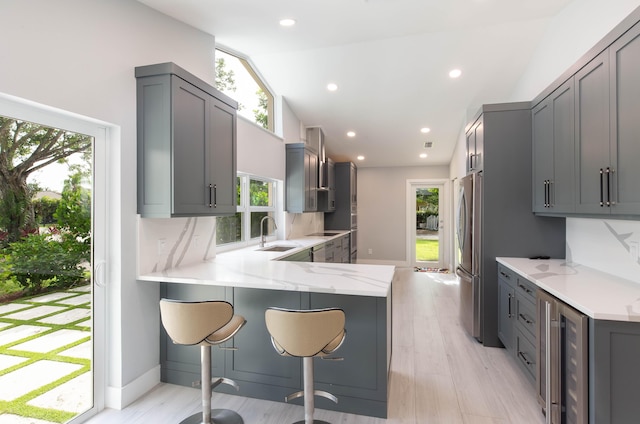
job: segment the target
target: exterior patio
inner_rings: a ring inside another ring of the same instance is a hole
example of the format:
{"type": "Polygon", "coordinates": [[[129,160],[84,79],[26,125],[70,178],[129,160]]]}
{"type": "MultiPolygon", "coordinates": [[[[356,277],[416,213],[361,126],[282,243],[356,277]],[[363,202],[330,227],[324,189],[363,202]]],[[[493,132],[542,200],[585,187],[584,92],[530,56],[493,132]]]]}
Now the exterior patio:
{"type": "Polygon", "coordinates": [[[26,423],[35,424],[64,423],[92,406],[92,382],[91,363],[92,353],[91,330],[91,285],[24,298],[0,305],[0,423],[26,423]]]}

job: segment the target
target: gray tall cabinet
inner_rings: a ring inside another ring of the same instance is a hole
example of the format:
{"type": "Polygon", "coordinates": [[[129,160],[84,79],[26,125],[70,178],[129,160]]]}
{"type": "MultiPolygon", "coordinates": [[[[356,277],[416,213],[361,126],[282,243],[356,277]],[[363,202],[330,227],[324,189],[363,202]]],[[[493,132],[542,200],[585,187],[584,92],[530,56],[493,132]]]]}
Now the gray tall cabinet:
{"type": "Polygon", "coordinates": [[[137,81],[138,151],[138,212],[144,217],[166,217],[220,215],[234,214],[236,210],[236,102],[217,90],[173,63],[165,63],[135,68],[137,81]]]}
{"type": "Polygon", "coordinates": [[[467,127],[467,132],[482,128],[483,138],[482,178],[481,225],[481,251],[475,253],[481,255],[480,295],[481,331],[483,344],[487,346],[501,346],[498,336],[498,316],[500,297],[497,274],[496,256],[514,256],[523,257],[546,255],[556,258],[565,258],[565,219],[535,216],[531,211],[532,187],[531,183],[532,161],[532,137],[531,104],[527,102],[516,103],[484,105],[467,127]]]}

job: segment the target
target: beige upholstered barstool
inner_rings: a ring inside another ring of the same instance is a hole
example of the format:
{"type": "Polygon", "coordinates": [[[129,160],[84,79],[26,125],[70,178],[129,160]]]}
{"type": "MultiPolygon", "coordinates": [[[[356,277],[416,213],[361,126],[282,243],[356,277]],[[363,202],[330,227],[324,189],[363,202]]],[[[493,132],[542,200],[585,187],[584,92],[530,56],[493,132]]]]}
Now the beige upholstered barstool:
{"type": "Polygon", "coordinates": [[[268,308],[265,314],[266,325],[274,348],[282,356],[303,357],[303,390],[292,394],[285,398],[286,402],[304,395],[304,402],[305,420],[296,422],[295,424],[329,424],[323,421],[313,419],[314,407],[314,395],[321,396],[338,403],[338,399],[333,395],[325,391],[314,390],[313,371],[313,357],[319,357],[326,359],[343,359],[341,358],[324,358],[338,349],[342,344],[346,335],[345,324],[345,315],[343,310],[336,308],[308,310],[295,310],[276,308],[268,308]]]}
{"type": "Polygon", "coordinates": [[[212,389],[221,384],[228,384],[238,389],[237,384],[232,380],[220,377],[211,379],[211,346],[223,343],[231,339],[247,321],[243,317],[234,313],[233,306],[228,302],[214,301],[190,302],[162,299],[160,303],[161,318],[163,325],[169,336],[175,344],[190,345],[201,345],[201,373],[202,413],[197,413],[184,419],[180,424],[197,424],[201,423],[210,424],[244,424],[243,420],[236,412],[225,409],[217,409],[211,410],[211,403],[212,389]]]}

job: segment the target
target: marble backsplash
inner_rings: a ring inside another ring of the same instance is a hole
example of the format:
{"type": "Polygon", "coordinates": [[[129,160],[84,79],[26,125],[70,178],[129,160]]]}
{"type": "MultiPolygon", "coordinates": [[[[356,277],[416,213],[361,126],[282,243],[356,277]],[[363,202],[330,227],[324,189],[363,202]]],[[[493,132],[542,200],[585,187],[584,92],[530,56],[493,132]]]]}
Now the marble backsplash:
{"type": "Polygon", "coordinates": [[[567,218],[566,227],[567,250],[566,254],[568,260],[623,278],[633,281],[640,284],[640,259],[639,255],[640,233],[640,221],[591,219],[581,218],[567,218]]]}
{"type": "MultiPolygon", "coordinates": [[[[138,244],[137,248],[138,264],[138,275],[165,270],[176,267],[183,266],[214,258],[216,254],[216,221],[214,217],[173,218],[161,219],[142,218],[138,217],[138,244]]],[[[284,213],[284,229],[282,224],[278,223],[277,238],[282,239],[293,239],[324,230],[324,213],[308,213],[298,214],[284,213]]]]}
{"type": "Polygon", "coordinates": [[[286,234],[284,238],[288,240],[299,238],[312,233],[321,232],[324,230],[324,213],[285,213],[285,221],[286,234]]]}
{"type": "Polygon", "coordinates": [[[215,243],[215,236],[216,222],[214,217],[172,218],[164,219],[138,218],[138,274],[144,274],[195,263],[215,257],[216,252],[215,243]]]}

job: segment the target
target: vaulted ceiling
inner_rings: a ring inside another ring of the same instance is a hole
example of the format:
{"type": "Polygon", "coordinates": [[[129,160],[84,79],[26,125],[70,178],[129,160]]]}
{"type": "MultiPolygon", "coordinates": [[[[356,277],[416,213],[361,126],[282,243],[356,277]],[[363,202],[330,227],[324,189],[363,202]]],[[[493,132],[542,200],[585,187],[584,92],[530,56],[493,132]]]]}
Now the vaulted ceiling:
{"type": "Polygon", "coordinates": [[[534,52],[550,19],[573,0],[179,0],[137,0],[146,5],[215,36],[216,43],[248,56],[275,93],[283,96],[296,115],[307,126],[322,126],[325,133],[327,152],[333,159],[357,161],[360,167],[441,165],[449,163],[456,143],[468,118],[481,104],[530,99],[511,99],[511,94],[534,52]],[[293,18],[297,23],[291,27],[281,27],[278,22],[283,18],[293,18]],[[451,79],[448,72],[454,68],[463,71],[459,78],[451,79]],[[338,90],[331,92],[326,88],[330,81],[338,85],[338,90]],[[347,131],[357,132],[354,138],[347,137],[347,131]],[[425,134],[419,130],[426,126],[432,130],[425,134]],[[432,147],[424,148],[424,141],[432,141],[432,147]],[[420,158],[419,153],[428,153],[428,158],[420,158]],[[366,158],[362,161],[355,160],[358,154],[366,158]]]}

